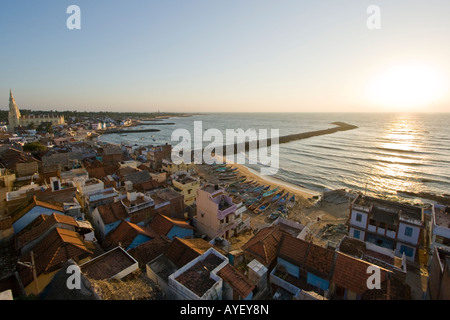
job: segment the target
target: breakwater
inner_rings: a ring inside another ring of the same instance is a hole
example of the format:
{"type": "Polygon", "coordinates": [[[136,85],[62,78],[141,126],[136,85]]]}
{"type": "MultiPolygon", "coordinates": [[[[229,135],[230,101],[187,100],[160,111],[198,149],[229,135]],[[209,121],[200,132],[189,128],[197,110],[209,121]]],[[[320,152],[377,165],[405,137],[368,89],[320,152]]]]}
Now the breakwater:
{"type": "Polygon", "coordinates": [[[120,134],[137,133],[154,132],[158,132],[161,130],[157,129],[119,129],[113,130],[115,129],[111,130],[97,130],[97,133],[101,135],[110,134],[120,134]]]}
{"type": "MultiPolygon", "coordinates": [[[[359,128],[357,126],[345,123],[346,122],[332,122],[336,127],[320,130],[305,132],[301,133],[282,136],[278,138],[278,144],[282,144],[318,136],[332,134],[341,131],[346,131],[355,129],[359,128]]],[[[272,145],[272,139],[266,139],[264,140],[259,140],[251,142],[247,141],[244,143],[235,143],[234,146],[224,146],[225,150],[231,150],[233,147],[235,155],[239,151],[244,147],[245,152],[247,152],[251,149],[255,148],[258,149],[262,147],[268,147],[272,145]]]]}

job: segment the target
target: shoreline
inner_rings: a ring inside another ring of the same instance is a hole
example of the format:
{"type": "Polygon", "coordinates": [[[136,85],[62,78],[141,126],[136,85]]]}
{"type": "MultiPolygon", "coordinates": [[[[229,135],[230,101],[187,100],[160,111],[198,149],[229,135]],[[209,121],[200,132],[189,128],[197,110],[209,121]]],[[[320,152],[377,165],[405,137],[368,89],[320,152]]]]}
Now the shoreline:
{"type": "Polygon", "coordinates": [[[298,202],[298,197],[308,200],[316,196],[320,196],[323,194],[321,192],[305,188],[282,180],[272,176],[263,175],[252,169],[245,166],[246,165],[229,162],[224,156],[222,160],[224,164],[225,163],[237,168],[240,175],[245,177],[249,180],[255,181],[262,185],[270,185],[275,187],[279,187],[292,194],[296,194],[296,202],[298,202]]]}

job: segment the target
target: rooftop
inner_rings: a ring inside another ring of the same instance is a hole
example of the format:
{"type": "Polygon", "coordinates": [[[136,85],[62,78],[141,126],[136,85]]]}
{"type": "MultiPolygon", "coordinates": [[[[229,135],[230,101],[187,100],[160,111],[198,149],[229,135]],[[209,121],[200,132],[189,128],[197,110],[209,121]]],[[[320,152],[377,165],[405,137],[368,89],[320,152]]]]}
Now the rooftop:
{"type": "Polygon", "coordinates": [[[446,228],[450,228],[450,207],[448,206],[438,205],[434,205],[434,220],[436,225],[446,228]]]}
{"type": "Polygon", "coordinates": [[[197,296],[202,297],[217,281],[211,278],[210,273],[217,267],[225,261],[222,258],[214,254],[210,253],[175,278],[177,281],[196,294],[197,296]]]}
{"type": "Polygon", "coordinates": [[[396,202],[372,197],[360,195],[354,199],[353,205],[369,208],[372,213],[381,216],[386,219],[392,223],[394,222],[395,218],[389,217],[389,213],[395,215],[397,219],[402,219],[408,221],[412,223],[422,221],[422,208],[420,207],[396,202]]]}
{"type": "Polygon", "coordinates": [[[81,271],[89,278],[96,280],[101,280],[108,279],[112,278],[124,270],[138,263],[135,260],[119,246],[113,249],[85,263],[80,266],[81,271]]]}

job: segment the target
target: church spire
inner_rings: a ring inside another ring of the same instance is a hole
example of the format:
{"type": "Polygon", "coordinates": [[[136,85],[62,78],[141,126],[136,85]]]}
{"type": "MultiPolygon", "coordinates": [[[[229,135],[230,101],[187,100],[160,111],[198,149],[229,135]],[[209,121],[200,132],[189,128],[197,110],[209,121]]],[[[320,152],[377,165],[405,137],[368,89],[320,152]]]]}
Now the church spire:
{"type": "Polygon", "coordinates": [[[9,112],[8,117],[9,127],[10,131],[14,130],[14,128],[19,126],[20,122],[21,115],[16,103],[11,89],[10,88],[9,108],[9,112]]]}

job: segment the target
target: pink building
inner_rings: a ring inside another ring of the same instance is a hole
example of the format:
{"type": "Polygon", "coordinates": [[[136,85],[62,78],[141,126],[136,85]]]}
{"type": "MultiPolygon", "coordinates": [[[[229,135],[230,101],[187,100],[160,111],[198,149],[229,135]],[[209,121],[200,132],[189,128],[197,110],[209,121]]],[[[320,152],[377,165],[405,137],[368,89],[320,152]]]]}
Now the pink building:
{"type": "Polygon", "coordinates": [[[235,235],[235,229],[242,220],[241,215],[236,213],[237,205],[233,202],[231,197],[226,194],[224,190],[212,185],[207,185],[197,189],[197,209],[196,226],[199,233],[205,234],[210,238],[221,237],[228,239],[235,235]]]}

